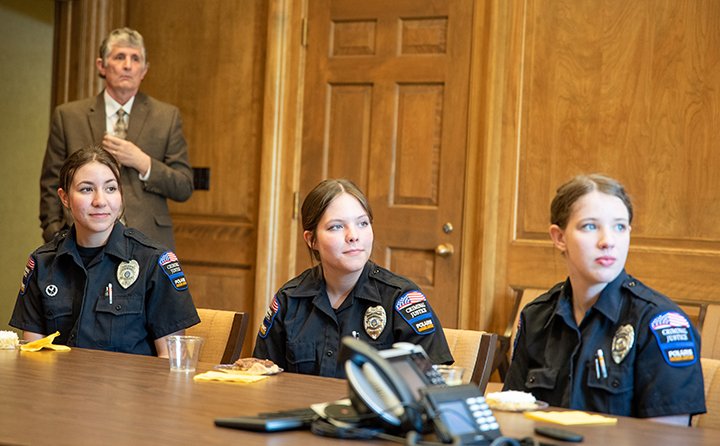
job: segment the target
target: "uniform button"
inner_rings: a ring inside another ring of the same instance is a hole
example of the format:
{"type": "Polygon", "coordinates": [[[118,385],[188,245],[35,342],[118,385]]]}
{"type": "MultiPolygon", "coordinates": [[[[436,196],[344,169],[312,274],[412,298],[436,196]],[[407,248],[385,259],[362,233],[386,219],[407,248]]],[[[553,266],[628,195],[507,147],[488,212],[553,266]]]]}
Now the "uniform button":
{"type": "Polygon", "coordinates": [[[611,387],[617,388],[619,385],[620,384],[618,380],[614,380],[611,385],[613,386],[611,387]]]}
{"type": "Polygon", "coordinates": [[[73,334],[71,334],[70,338],[73,339],[75,338],[75,335],[73,334]]]}
{"type": "Polygon", "coordinates": [[[51,310],[49,310],[45,313],[49,316],[53,316],[51,315],[53,314],[51,310]]]}
{"type": "Polygon", "coordinates": [[[629,283],[628,286],[632,287],[636,286],[636,282],[633,281],[629,283]]]}
{"type": "Polygon", "coordinates": [[[120,310],[122,308],[121,305],[117,305],[115,308],[116,310],[120,310]]]}
{"type": "Polygon", "coordinates": [[[530,377],[529,381],[530,383],[534,383],[535,381],[535,377],[533,376],[534,377],[530,377]]]}
{"type": "Polygon", "coordinates": [[[333,355],[333,351],[332,350],[328,350],[326,354],[328,355],[326,356],[331,356],[333,355]]]}

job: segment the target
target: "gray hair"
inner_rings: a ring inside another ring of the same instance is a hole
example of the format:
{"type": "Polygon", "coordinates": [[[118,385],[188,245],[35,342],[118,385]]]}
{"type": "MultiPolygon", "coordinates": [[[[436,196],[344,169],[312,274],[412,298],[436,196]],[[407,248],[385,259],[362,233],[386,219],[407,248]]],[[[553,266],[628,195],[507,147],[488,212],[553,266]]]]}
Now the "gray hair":
{"type": "MultiPolygon", "coordinates": [[[[113,30],[102,42],[99,51],[99,56],[102,60],[103,67],[107,66],[107,60],[112,50],[113,46],[118,45],[124,47],[138,48],[141,50],[143,65],[147,66],[147,56],[143,36],[135,30],[126,27],[113,30]]],[[[104,77],[101,73],[100,77],[104,77]]]]}

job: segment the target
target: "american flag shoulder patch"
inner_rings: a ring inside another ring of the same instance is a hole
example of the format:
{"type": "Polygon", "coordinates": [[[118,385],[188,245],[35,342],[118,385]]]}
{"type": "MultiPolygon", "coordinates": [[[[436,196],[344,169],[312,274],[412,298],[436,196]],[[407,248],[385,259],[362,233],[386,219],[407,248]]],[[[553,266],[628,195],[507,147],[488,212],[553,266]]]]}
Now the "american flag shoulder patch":
{"type": "Polygon", "coordinates": [[[405,293],[395,303],[395,309],[417,334],[424,335],[432,333],[435,329],[432,311],[429,306],[426,298],[422,292],[416,290],[405,293]]]}
{"type": "Polygon", "coordinates": [[[261,326],[259,334],[262,338],[266,338],[277,314],[279,309],[279,303],[276,294],[272,300],[266,312],[261,326]]]}
{"type": "Polygon", "coordinates": [[[23,277],[21,285],[20,294],[24,295],[27,290],[29,280],[33,273],[35,268],[35,262],[31,254],[24,270],[23,277]]]}
{"type": "Polygon", "coordinates": [[[697,347],[693,335],[692,327],[687,318],[678,312],[670,311],[661,314],[652,319],[649,325],[655,337],[663,357],[667,364],[674,367],[679,367],[688,366],[696,363],[698,358],[697,347]]]}
{"type": "Polygon", "coordinates": [[[188,285],[177,256],[171,251],[166,251],[158,260],[158,264],[170,280],[173,286],[177,290],[184,290],[188,288],[188,285]]]}

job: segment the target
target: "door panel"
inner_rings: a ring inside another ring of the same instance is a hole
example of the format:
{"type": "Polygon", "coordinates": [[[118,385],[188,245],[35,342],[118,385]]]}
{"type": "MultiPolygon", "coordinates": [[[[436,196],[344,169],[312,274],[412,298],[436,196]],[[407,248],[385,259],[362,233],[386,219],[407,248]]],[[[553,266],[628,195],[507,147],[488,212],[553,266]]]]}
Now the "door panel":
{"type": "MultiPolygon", "coordinates": [[[[375,215],[374,225],[375,243],[373,258],[377,263],[409,278],[421,286],[445,327],[457,326],[466,143],[470,45],[473,1],[373,1],[359,2],[326,0],[310,2],[300,193],[301,200],[320,181],[327,178],[348,178],[366,194],[375,215]],[[443,257],[436,254],[436,247],[441,244],[452,245],[455,252],[443,257]],[[449,222],[453,229],[447,232],[442,229],[449,222]]],[[[307,256],[299,255],[297,273],[308,267],[307,256]]],[[[307,249],[300,237],[300,249],[307,249]]]]}

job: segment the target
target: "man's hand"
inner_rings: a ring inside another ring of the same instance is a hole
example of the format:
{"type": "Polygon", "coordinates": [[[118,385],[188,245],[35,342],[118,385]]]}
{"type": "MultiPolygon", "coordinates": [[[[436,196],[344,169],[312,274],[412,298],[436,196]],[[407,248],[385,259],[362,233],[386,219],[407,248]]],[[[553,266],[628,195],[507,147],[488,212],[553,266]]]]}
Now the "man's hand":
{"type": "Polygon", "coordinates": [[[133,168],[137,170],[141,176],[145,176],[151,164],[151,158],[132,142],[116,137],[105,135],[103,141],[103,147],[115,157],[121,165],[133,168]]]}

